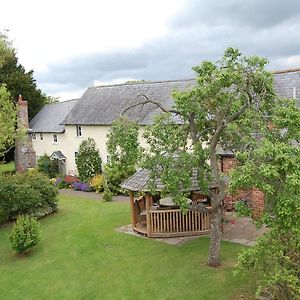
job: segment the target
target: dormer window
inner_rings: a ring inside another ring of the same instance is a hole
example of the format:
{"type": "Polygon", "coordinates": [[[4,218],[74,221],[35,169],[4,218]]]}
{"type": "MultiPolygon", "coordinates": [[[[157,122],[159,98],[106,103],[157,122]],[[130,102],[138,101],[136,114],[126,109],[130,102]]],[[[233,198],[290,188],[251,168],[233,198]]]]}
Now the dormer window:
{"type": "Polygon", "coordinates": [[[76,136],[78,137],[82,137],[82,127],[78,125],[76,127],[76,136]]]}

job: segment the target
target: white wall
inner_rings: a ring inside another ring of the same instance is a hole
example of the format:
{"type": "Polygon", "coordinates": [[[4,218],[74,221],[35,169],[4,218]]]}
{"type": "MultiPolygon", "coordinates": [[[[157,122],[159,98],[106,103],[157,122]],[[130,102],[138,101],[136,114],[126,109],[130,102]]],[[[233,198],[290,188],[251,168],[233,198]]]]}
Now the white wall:
{"type": "MultiPolygon", "coordinates": [[[[53,133],[43,133],[44,140],[40,140],[40,135],[38,132],[36,135],[36,140],[33,140],[33,146],[37,156],[41,156],[45,154],[51,155],[55,151],[61,151],[66,157],[66,173],[76,173],[75,152],[78,152],[79,146],[81,142],[89,137],[93,138],[95,141],[101,157],[103,164],[107,163],[107,158],[108,154],[106,149],[107,135],[109,132],[109,126],[82,126],[82,137],[76,137],[76,126],[66,125],[64,133],[58,133],[58,143],[56,144],[53,143],[53,133]]],[[[142,134],[145,128],[141,128],[139,134],[139,139],[142,146],[146,144],[142,137],[142,134]]]]}

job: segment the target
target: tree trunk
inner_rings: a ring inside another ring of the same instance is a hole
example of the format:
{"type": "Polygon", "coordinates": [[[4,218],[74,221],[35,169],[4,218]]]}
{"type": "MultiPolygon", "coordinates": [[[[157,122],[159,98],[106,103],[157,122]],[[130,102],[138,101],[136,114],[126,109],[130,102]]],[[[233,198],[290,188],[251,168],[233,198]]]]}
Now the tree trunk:
{"type": "Polygon", "coordinates": [[[222,218],[222,214],[221,207],[216,207],[211,213],[211,237],[210,241],[209,252],[208,265],[214,267],[218,267],[220,264],[220,248],[222,232],[221,226],[222,218]]]}

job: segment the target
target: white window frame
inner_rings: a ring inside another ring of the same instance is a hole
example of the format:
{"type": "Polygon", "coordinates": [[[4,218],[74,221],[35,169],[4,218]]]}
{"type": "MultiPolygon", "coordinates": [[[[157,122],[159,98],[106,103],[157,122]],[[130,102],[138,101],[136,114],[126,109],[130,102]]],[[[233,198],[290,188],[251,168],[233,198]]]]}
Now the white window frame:
{"type": "Polygon", "coordinates": [[[31,137],[33,141],[36,141],[37,140],[36,133],[31,133],[31,137]]]}
{"type": "Polygon", "coordinates": [[[40,140],[43,141],[44,140],[43,133],[40,133],[40,140]]]}
{"type": "Polygon", "coordinates": [[[82,137],[83,135],[82,130],[82,126],[80,125],[76,125],[76,136],[78,137],[82,137]]]}
{"type": "Polygon", "coordinates": [[[58,144],[58,135],[57,134],[53,134],[53,144],[58,144]]]}

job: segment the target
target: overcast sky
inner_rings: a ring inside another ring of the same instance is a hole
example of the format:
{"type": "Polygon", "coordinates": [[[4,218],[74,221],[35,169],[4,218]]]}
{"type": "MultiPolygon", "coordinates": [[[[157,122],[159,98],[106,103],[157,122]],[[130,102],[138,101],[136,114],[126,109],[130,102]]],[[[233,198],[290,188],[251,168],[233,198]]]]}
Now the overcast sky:
{"type": "Polygon", "coordinates": [[[194,74],[191,68],[204,60],[216,60],[221,57],[225,49],[230,46],[237,47],[246,55],[258,55],[266,57],[269,61],[268,69],[273,70],[300,67],[300,0],[228,0],[224,1],[210,0],[84,0],[25,0],[1,1],[0,31],[9,28],[9,38],[12,39],[20,62],[28,71],[33,69],[38,85],[47,95],[58,96],[63,100],[80,97],[87,87],[95,85],[118,83],[128,80],[159,80],[193,78],[194,74]]]}

